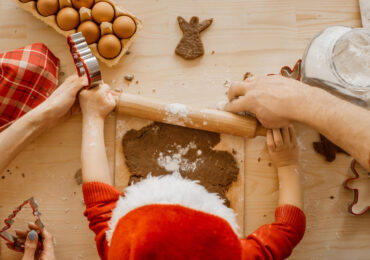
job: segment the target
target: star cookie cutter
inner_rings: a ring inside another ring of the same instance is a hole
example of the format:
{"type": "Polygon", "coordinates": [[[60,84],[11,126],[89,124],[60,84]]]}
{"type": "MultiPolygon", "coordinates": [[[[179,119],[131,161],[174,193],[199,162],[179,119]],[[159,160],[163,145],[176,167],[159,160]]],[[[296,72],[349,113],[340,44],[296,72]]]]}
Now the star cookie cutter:
{"type": "Polygon", "coordinates": [[[348,179],[344,182],[344,187],[350,190],[354,190],[354,198],[353,202],[349,205],[348,209],[351,214],[356,215],[362,215],[369,211],[370,207],[370,200],[368,203],[362,204],[364,203],[359,201],[363,199],[364,198],[370,198],[370,173],[368,172],[360,166],[356,160],[353,160],[351,164],[350,169],[355,176],[348,179]],[[359,190],[357,186],[357,188],[353,187],[353,182],[357,181],[361,181],[364,185],[365,189],[363,189],[359,190]],[[369,185],[365,186],[367,183],[369,185]],[[362,176],[367,176],[368,177],[364,177],[362,176]]]}
{"type": "MultiPolygon", "coordinates": [[[[44,228],[44,224],[42,222],[40,218],[41,214],[38,210],[38,206],[33,197],[32,197],[27,200],[25,200],[22,204],[15,208],[11,214],[4,220],[5,226],[1,229],[0,233],[0,237],[4,239],[13,247],[14,251],[21,252],[25,251],[24,250],[24,244],[19,242],[18,238],[14,236],[7,232],[8,228],[9,230],[15,221],[14,220],[14,219],[19,212],[23,209],[23,207],[29,204],[32,210],[32,214],[36,217],[36,225],[42,229],[44,228]]],[[[39,241],[38,248],[42,248],[42,241],[39,236],[39,241]]]]}
{"type": "Polygon", "coordinates": [[[89,89],[97,86],[102,83],[102,79],[100,67],[98,62],[96,58],[91,51],[84,37],[81,32],[80,32],[69,35],[67,38],[67,42],[70,48],[70,51],[74,60],[77,70],[79,76],[87,75],[88,81],[88,86],[85,87],[85,89],[89,89]]]}

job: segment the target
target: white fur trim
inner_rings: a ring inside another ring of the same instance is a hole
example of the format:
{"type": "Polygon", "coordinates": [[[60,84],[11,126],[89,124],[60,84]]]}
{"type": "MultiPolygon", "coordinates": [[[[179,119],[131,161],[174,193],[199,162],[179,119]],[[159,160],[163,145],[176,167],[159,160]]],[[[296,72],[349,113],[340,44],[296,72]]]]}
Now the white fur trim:
{"type": "Polygon", "coordinates": [[[232,209],[227,207],[223,204],[224,200],[214,193],[210,193],[196,181],[185,179],[178,173],[173,173],[172,175],[168,175],[157,177],[148,176],[147,178],[137,183],[126,188],[124,197],[120,197],[115,208],[112,213],[112,217],[109,223],[110,228],[106,233],[108,243],[109,245],[115,228],[121,218],[134,209],[147,205],[154,204],[175,204],[211,214],[222,218],[228,222],[236,234],[238,234],[239,227],[236,221],[236,214],[232,209]]]}

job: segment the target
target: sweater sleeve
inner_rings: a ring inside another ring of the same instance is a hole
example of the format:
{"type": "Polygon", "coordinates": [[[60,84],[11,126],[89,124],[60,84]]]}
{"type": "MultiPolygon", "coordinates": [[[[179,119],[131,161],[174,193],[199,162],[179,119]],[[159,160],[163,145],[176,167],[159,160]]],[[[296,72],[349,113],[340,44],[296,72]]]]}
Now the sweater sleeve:
{"type": "Polygon", "coordinates": [[[246,238],[241,240],[242,252],[242,260],[253,259],[259,259],[278,260],[287,258],[291,254],[293,249],[300,241],[303,237],[305,230],[306,221],[304,213],[297,207],[290,205],[282,205],[277,208],[275,212],[275,222],[261,227],[251,234],[246,238]]]}
{"type": "Polygon", "coordinates": [[[89,227],[96,235],[95,239],[97,248],[101,259],[106,259],[108,250],[108,244],[106,240],[106,232],[109,228],[108,223],[110,220],[112,215],[112,211],[116,206],[117,201],[121,193],[119,190],[107,184],[98,182],[91,182],[83,184],[83,194],[86,207],[84,214],[87,218],[89,222],[89,227]]]}

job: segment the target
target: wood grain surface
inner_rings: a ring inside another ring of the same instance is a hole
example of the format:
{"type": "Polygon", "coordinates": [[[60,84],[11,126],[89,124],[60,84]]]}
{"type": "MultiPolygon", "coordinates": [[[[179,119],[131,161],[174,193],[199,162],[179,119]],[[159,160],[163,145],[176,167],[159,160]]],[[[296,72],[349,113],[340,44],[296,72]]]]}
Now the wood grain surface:
{"type": "MultiPolygon", "coordinates": [[[[115,0],[119,5],[131,11],[143,21],[143,28],[130,49],[130,54],[122,58],[118,65],[112,68],[102,65],[103,77],[114,88],[122,86],[126,92],[204,108],[215,108],[219,101],[225,100],[224,80],[241,80],[245,72],[249,71],[258,76],[278,72],[283,65],[293,65],[302,55],[311,38],[321,30],[331,25],[361,26],[357,0],[235,0],[228,1],[214,0],[115,0]],[[179,15],[187,19],[196,14],[201,19],[214,18],[214,22],[202,35],[205,51],[205,57],[192,61],[185,61],[173,53],[176,46],[182,35],[175,19],[179,15]],[[134,74],[135,78],[130,84],[123,79],[125,74],[134,74]]],[[[57,259],[98,259],[93,236],[83,215],[81,187],[76,184],[73,176],[80,167],[81,117],[75,116],[67,122],[44,134],[28,146],[1,175],[0,182],[0,219],[4,218],[15,206],[33,194],[39,203],[43,220],[56,238],[57,259]]],[[[312,150],[312,142],[319,139],[317,132],[303,125],[297,125],[301,150],[300,161],[304,173],[305,203],[307,218],[307,233],[290,258],[295,260],[314,259],[370,259],[370,214],[355,217],[348,213],[347,207],[353,199],[353,193],[343,188],[343,181],[351,175],[347,171],[351,158],[340,154],[334,163],[327,163],[312,150]]],[[[237,152],[244,155],[245,196],[239,195],[244,202],[244,233],[248,234],[261,225],[272,222],[277,201],[277,179],[266,150],[263,136],[252,139],[245,139],[237,152]]],[[[44,42],[61,60],[62,79],[75,72],[65,38],[17,6],[14,0],[0,0],[0,52],[37,42],[44,42]]],[[[106,121],[106,144],[112,172],[114,167],[115,115],[111,114],[106,121]]],[[[4,241],[0,241],[1,259],[20,259],[20,254],[7,250],[4,241]]]]}

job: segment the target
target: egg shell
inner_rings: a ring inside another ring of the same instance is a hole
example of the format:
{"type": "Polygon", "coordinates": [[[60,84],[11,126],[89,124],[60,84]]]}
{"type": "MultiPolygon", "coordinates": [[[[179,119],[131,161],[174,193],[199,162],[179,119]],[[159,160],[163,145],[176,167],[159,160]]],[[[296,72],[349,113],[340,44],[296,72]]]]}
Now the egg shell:
{"type": "Polygon", "coordinates": [[[93,6],[94,2],[94,0],[72,0],[72,3],[73,7],[77,9],[78,10],[83,7],[90,8],[93,6]]]}
{"type": "Polygon", "coordinates": [[[57,22],[57,24],[62,30],[66,31],[71,30],[77,27],[79,23],[79,13],[74,8],[70,7],[65,7],[59,11],[56,18],[57,22]]]}
{"type": "Polygon", "coordinates": [[[120,41],[115,35],[111,34],[107,34],[100,38],[98,45],[98,50],[101,56],[102,55],[104,58],[108,59],[112,59],[119,55],[121,51],[122,47],[122,45],[120,41]]]}
{"type": "Polygon", "coordinates": [[[92,21],[86,21],[82,23],[81,23],[78,28],[77,31],[82,33],[85,38],[87,43],[90,44],[94,43],[98,41],[100,36],[100,30],[97,24],[92,21]]]}
{"type": "Polygon", "coordinates": [[[59,1],[57,0],[38,0],[36,4],[38,12],[42,15],[44,16],[48,16],[53,15],[58,12],[59,8],[59,1]]]}
{"type": "Polygon", "coordinates": [[[136,30],[136,24],[134,20],[131,17],[127,16],[120,16],[116,18],[113,23],[113,28],[114,34],[116,34],[119,38],[124,39],[130,38],[135,32],[136,30]]]}
{"type": "Polygon", "coordinates": [[[92,9],[92,16],[94,20],[95,21],[100,24],[100,23],[105,22],[111,22],[114,18],[115,11],[113,6],[107,2],[99,2],[95,4],[92,9]]]}

